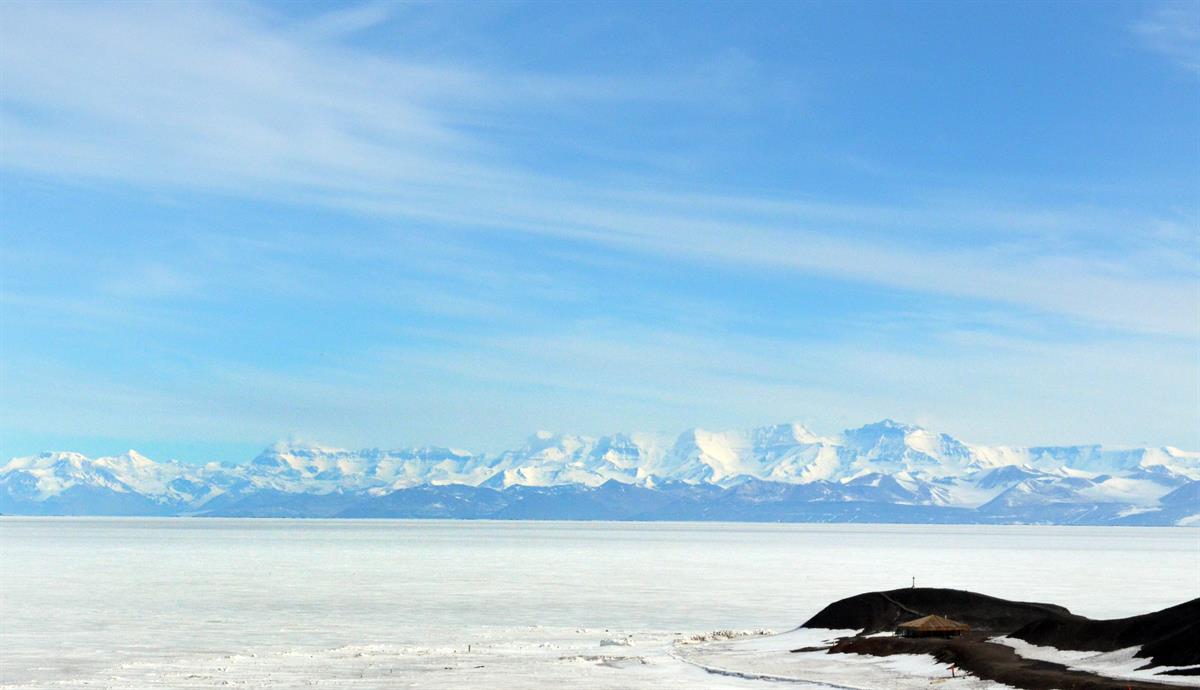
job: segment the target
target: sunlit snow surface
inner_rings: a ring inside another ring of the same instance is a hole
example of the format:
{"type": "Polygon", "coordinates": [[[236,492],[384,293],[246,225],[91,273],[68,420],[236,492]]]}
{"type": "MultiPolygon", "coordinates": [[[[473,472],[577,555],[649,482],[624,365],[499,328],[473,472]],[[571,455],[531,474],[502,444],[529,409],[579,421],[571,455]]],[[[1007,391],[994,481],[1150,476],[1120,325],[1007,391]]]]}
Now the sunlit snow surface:
{"type": "Polygon", "coordinates": [[[789,650],[826,645],[837,637],[856,634],[851,630],[838,631],[798,629],[778,635],[739,639],[700,645],[678,645],[675,657],[717,675],[776,682],[785,681],[845,689],[904,690],[929,687],[934,680],[940,687],[962,690],[998,690],[1009,686],[965,676],[961,672],[953,673],[948,665],[940,663],[929,655],[898,655],[883,657],[849,654],[830,654],[820,651],[794,653],[789,650]]]}
{"type": "Polygon", "coordinates": [[[1113,678],[1153,681],[1200,688],[1200,677],[1161,675],[1155,674],[1173,667],[1158,667],[1142,670],[1138,670],[1148,664],[1149,660],[1134,656],[1141,649],[1137,646],[1103,653],[1088,651],[1060,650],[1053,647],[1032,645],[1022,640],[1006,637],[993,638],[993,641],[1012,647],[1017,654],[1025,658],[1047,661],[1064,665],[1070,668],[1101,674],[1113,678]]]}
{"type": "MultiPolygon", "coordinates": [[[[1200,542],[1194,529],[876,526],[393,521],[0,518],[0,688],[176,688],[225,686],[267,688],[543,688],[720,688],[775,687],[765,681],[707,672],[723,652],[767,653],[756,646],[792,643],[782,636],[694,644],[689,638],[716,630],[790,630],[829,602],[858,592],[917,584],[970,588],[1003,597],[1057,602],[1092,617],[1122,616],[1154,610],[1200,595],[1200,542]]],[[[881,673],[931,680],[947,671],[925,656],[839,663],[836,656],[819,655],[828,672],[812,680],[855,687],[883,687],[869,680],[881,673]]],[[[976,681],[956,681],[951,687],[986,687],[976,681]]]]}

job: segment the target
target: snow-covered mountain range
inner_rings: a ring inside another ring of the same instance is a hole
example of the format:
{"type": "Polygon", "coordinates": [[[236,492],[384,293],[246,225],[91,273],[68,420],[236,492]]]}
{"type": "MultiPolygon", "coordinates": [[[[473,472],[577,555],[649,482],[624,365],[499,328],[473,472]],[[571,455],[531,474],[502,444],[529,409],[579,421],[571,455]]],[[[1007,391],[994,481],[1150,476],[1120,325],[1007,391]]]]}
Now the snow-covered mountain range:
{"type": "Polygon", "coordinates": [[[276,444],[246,464],[196,464],[152,460],[133,451],[114,457],[91,458],[67,451],[12,459],[0,469],[0,512],[11,514],[103,514],[452,517],[834,521],[1007,522],[1200,525],[1200,454],[1169,447],[1110,450],[1098,446],[1018,447],[973,445],[922,428],[886,420],[830,436],[820,436],[795,423],[730,432],[692,429],[674,438],[657,434],[618,434],[599,438],[539,432],[520,447],[490,456],[437,447],[390,450],[347,450],[303,444],[276,444]]]}

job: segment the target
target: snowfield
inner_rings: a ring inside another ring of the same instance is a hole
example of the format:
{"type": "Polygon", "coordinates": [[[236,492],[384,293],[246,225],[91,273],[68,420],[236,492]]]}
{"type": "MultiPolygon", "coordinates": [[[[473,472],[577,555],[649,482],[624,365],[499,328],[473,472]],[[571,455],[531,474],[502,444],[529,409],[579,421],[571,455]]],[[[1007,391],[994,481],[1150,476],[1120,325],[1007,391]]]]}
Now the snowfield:
{"type": "Polygon", "coordinates": [[[1198,667],[1156,667],[1144,670],[1138,670],[1149,663],[1147,659],[1135,657],[1141,647],[1133,647],[1107,652],[1062,650],[1052,647],[1034,645],[1019,639],[1003,636],[990,639],[991,641],[1011,647],[1020,657],[1056,663],[1075,669],[1092,672],[1112,678],[1151,681],[1188,687],[1200,687],[1200,676],[1180,676],[1160,675],[1161,672],[1177,669],[1198,667]]]}
{"type": "Polygon", "coordinates": [[[1119,617],[1152,611],[1197,596],[1198,545],[1188,529],[1004,526],[761,525],[757,524],[136,518],[1,518],[0,527],[0,689],[91,688],[142,690],[225,687],[274,689],[407,687],[530,690],[548,687],[600,689],[780,688],[766,676],[811,678],[800,688],[858,687],[986,687],[968,679],[948,680],[948,670],[924,657],[876,659],[846,655],[788,654],[786,649],[824,641],[836,630],[765,636],[765,630],[790,630],[831,602],[858,592],[918,584],[977,588],[1001,596],[1058,602],[1085,616],[1119,617]],[[1138,587],[1130,587],[1129,572],[1138,572],[1138,587]]]}
{"type": "Polygon", "coordinates": [[[879,657],[851,654],[829,654],[824,651],[790,652],[795,649],[828,645],[840,637],[855,635],[858,631],[844,630],[796,629],[779,635],[711,643],[694,647],[678,645],[675,654],[680,660],[697,666],[717,675],[769,681],[783,681],[850,690],[903,690],[926,688],[935,683],[940,687],[979,690],[1001,690],[1010,686],[967,676],[960,672],[952,674],[950,667],[926,655],[898,655],[879,657]]]}

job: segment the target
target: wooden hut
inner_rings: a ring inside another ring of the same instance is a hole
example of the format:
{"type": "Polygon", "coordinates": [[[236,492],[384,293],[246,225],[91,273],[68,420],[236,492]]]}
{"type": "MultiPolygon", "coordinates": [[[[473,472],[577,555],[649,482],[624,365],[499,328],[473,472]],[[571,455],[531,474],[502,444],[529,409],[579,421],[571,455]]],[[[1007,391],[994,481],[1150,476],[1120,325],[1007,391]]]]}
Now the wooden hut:
{"type": "Polygon", "coordinates": [[[897,626],[896,635],[904,637],[956,637],[970,630],[970,626],[941,616],[929,615],[914,620],[908,621],[897,626]]]}

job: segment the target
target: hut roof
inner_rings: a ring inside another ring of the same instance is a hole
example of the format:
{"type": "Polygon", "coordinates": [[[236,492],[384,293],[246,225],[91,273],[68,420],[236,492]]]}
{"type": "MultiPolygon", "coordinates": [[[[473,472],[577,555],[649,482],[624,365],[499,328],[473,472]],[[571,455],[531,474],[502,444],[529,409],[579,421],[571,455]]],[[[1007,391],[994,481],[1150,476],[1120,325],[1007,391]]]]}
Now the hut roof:
{"type": "Polygon", "coordinates": [[[899,624],[900,629],[928,632],[970,631],[970,626],[941,616],[933,615],[929,615],[899,624]]]}

